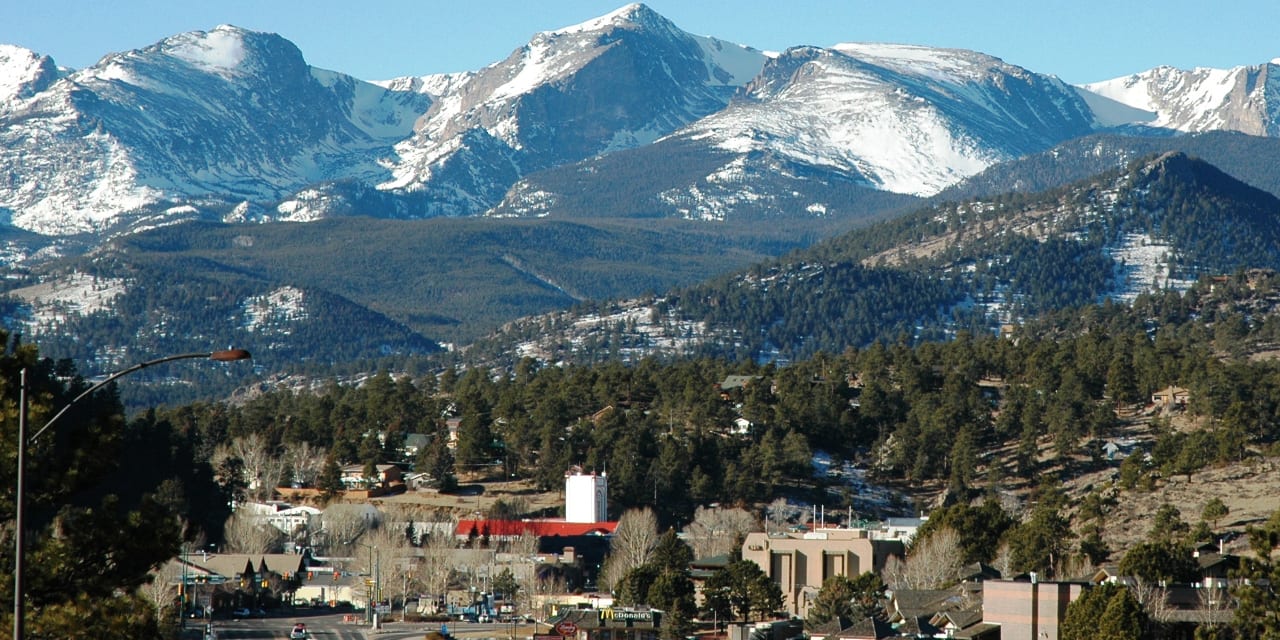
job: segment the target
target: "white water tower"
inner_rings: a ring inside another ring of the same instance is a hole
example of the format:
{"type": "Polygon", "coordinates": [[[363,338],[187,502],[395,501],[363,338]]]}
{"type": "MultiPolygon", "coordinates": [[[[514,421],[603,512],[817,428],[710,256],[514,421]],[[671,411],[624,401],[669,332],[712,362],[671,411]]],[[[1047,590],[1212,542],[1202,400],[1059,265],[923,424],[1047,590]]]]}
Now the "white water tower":
{"type": "Polygon", "coordinates": [[[565,518],[566,522],[584,523],[607,522],[607,473],[584,474],[579,467],[573,467],[566,474],[565,493],[566,497],[565,518]]]}

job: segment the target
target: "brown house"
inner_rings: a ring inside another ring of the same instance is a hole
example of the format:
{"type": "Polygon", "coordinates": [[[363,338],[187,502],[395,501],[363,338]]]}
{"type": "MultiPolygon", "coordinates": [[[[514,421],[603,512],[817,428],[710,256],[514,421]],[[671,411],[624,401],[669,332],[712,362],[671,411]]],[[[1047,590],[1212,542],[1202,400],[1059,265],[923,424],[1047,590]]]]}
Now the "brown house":
{"type": "Polygon", "coordinates": [[[1190,398],[1190,391],[1186,388],[1174,386],[1170,386],[1153,393],[1151,400],[1153,405],[1159,408],[1171,409],[1178,408],[1178,409],[1185,408],[1190,398]]]}
{"type": "Polygon", "coordinates": [[[403,484],[403,476],[401,470],[396,465],[386,464],[375,465],[376,476],[372,479],[375,487],[366,487],[368,480],[365,476],[365,465],[349,465],[342,468],[341,482],[348,488],[388,488],[395,484],[403,484]]]}

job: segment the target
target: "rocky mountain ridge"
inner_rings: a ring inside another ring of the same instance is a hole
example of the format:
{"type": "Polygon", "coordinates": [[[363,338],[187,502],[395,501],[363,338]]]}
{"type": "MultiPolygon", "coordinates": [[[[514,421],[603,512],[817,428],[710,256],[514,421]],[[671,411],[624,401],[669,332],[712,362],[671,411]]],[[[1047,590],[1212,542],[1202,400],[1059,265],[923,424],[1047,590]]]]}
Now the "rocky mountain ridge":
{"type": "Polygon", "coordinates": [[[539,34],[504,60],[474,72],[372,82],[309,66],[296,46],[281,37],[227,26],[177,35],[144,49],[108,55],[89,69],[58,70],[51,59],[11,46],[0,52],[0,192],[0,212],[14,226],[48,235],[107,234],[194,219],[252,222],[360,215],[400,218],[483,214],[556,216],[561,194],[537,190],[539,172],[574,166],[589,183],[601,157],[674,142],[703,156],[729,153],[717,168],[654,191],[650,215],[724,221],[746,201],[775,200],[769,215],[820,216],[841,208],[846,184],[898,194],[930,195],[990,166],[1117,124],[1137,122],[1150,131],[1232,129],[1268,136],[1277,131],[1270,66],[1185,73],[1202,81],[1177,81],[1176,70],[1161,69],[1133,79],[1076,87],[980,53],[903,45],[842,44],[830,48],[798,47],[775,55],[684,31],[643,4],[634,4],[578,25],[539,34]],[[744,176],[782,174],[778,185],[734,198],[744,176]],[[1237,89],[1220,91],[1225,74],[1237,89]]]}

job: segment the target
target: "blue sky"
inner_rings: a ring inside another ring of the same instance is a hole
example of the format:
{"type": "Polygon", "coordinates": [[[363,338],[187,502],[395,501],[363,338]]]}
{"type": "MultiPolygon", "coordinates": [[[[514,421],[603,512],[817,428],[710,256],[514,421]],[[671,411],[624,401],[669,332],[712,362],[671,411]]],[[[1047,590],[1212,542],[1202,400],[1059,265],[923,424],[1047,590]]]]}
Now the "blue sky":
{"type": "MultiPolygon", "coordinates": [[[[844,41],[889,42],[974,49],[1041,73],[1053,74],[1072,84],[1108,79],[1159,66],[1228,68],[1280,59],[1280,3],[1273,0],[1166,0],[1158,4],[1128,0],[842,0],[655,0],[645,3],[684,30],[774,51],[797,45],[827,46],[844,41]]],[[[109,53],[144,47],[170,35],[227,24],[279,34],[297,44],[310,64],[371,80],[477,69],[502,59],[538,31],[557,29],[607,13],[627,3],[590,0],[305,0],[222,0],[215,2],[187,2],[180,0],[0,0],[0,43],[19,45],[53,57],[59,64],[81,69],[109,53]]]]}

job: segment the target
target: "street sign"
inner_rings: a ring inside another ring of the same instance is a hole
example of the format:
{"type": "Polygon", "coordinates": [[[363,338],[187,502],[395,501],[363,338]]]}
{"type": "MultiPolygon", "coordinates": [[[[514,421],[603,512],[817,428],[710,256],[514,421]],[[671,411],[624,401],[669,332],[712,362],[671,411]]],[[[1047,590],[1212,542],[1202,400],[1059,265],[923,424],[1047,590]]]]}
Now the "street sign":
{"type": "Polygon", "coordinates": [[[563,637],[567,638],[576,637],[579,628],[577,624],[569,620],[562,620],[554,626],[555,631],[563,637]]]}

